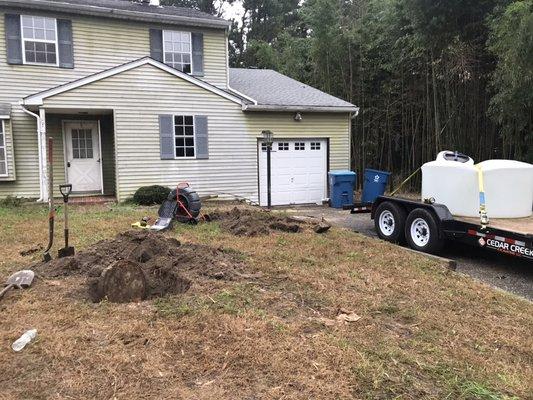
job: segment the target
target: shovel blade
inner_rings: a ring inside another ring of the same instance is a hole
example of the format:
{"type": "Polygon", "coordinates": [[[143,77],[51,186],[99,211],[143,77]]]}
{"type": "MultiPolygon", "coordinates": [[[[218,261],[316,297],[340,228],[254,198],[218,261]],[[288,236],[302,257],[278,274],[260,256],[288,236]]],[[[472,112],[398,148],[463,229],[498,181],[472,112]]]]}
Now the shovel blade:
{"type": "Polygon", "coordinates": [[[58,251],[58,257],[61,258],[72,256],[76,255],[75,254],[75,250],[74,247],[70,246],[68,247],[60,248],[58,251]]]}
{"type": "Polygon", "coordinates": [[[34,278],[34,272],[31,270],[21,270],[11,275],[7,280],[6,285],[13,285],[16,287],[20,287],[25,288],[30,287],[32,283],[34,278]]]}

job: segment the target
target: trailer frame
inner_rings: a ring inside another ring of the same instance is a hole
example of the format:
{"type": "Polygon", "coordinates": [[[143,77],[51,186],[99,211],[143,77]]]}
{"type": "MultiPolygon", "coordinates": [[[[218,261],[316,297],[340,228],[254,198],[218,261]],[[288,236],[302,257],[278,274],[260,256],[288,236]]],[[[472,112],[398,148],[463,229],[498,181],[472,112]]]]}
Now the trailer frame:
{"type": "MultiPolygon", "coordinates": [[[[438,243],[431,247],[434,251],[428,251],[413,245],[408,236],[409,232],[406,226],[402,227],[405,237],[410,246],[416,250],[432,253],[436,252],[444,245],[446,241],[459,242],[476,247],[485,249],[528,260],[533,260],[533,233],[520,232],[489,225],[485,227],[479,224],[463,220],[459,217],[453,216],[445,205],[436,203],[423,202],[388,196],[379,196],[374,202],[370,211],[372,220],[376,221],[376,213],[382,204],[387,203],[392,204],[404,211],[407,217],[415,210],[424,210],[431,214],[438,230],[438,239],[438,243]]],[[[380,233],[379,223],[376,223],[376,228],[379,238],[390,241],[400,241],[398,240],[390,240],[380,233]]],[[[407,221],[397,221],[401,225],[407,221]]]]}

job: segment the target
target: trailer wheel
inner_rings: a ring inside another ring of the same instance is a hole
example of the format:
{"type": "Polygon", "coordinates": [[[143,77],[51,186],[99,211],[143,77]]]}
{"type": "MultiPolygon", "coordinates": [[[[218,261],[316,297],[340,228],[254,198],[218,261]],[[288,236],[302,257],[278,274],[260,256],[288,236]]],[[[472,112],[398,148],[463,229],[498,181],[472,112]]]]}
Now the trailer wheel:
{"type": "Polygon", "coordinates": [[[415,250],[431,254],[436,253],[443,247],[444,241],[439,236],[439,231],[437,223],[432,213],[422,208],[417,208],[408,215],[405,227],[405,236],[410,247],[415,250]]]}
{"type": "Polygon", "coordinates": [[[404,239],[404,230],[406,218],[406,213],[403,208],[391,202],[385,202],[380,204],[376,210],[374,220],[376,232],[381,239],[391,242],[396,243],[402,242],[404,239]]]}
{"type": "MultiPolygon", "coordinates": [[[[179,199],[186,208],[193,218],[197,218],[200,213],[201,207],[201,203],[199,195],[193,190],[189,187],[179,188],[179,199]]],[[[188,219],[188,215],[181,207],[177,207],[175,213],[175,217],[179,222],[185,222],[181,220],[188,219]]],[[[176,201],[177,192],[176,188],[170,192],[167,200],[176,201]]]]}

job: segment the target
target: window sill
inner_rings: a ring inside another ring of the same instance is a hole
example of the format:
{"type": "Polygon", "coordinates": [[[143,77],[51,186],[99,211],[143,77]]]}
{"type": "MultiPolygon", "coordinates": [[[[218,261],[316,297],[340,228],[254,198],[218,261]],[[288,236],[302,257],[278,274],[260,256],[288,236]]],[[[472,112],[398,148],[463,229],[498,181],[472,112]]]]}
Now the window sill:
{"type": "Polygon", "coordinates": [[[56,68],[60,68],[59,64],[55,64],[37,63],[31,63],[25,62],[27,63],[15,64],[11,64],[14,65],[28,66],[39,67],[43,67],[56,68]]]}

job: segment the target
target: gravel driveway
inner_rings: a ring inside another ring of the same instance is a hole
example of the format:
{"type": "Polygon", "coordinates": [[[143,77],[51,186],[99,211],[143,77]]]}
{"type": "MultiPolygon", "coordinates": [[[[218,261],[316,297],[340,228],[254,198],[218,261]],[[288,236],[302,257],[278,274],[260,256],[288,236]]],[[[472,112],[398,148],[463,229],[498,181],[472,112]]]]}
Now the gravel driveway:
{"type": "MultiPolygon", "coordinates": [[[[464,273],[500,289],[510,292],[533,301],[533,267],[530,262],[501,255],[497,253],[486,251],[473,247],[454,243],[449,243],[440,256],[457,261],[457,272],[464,273]]],[[[374,227],[374,223],[369,214],[352,214],[348,211],[334,209],[327,207],[311,206],[313,207],[300,207],[288,209],[288,213],[304,216],[323,217],[333,225],[344,227],[371,237],[377,237],[374,227]]]]}

